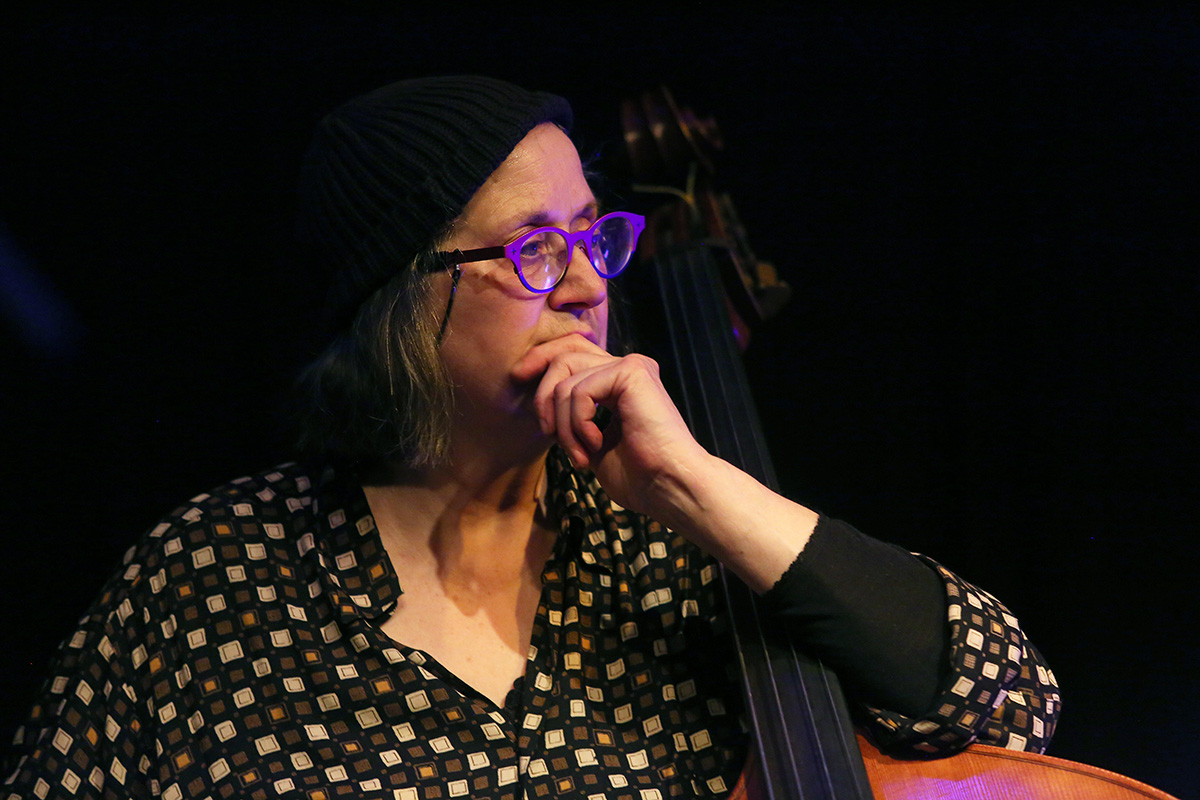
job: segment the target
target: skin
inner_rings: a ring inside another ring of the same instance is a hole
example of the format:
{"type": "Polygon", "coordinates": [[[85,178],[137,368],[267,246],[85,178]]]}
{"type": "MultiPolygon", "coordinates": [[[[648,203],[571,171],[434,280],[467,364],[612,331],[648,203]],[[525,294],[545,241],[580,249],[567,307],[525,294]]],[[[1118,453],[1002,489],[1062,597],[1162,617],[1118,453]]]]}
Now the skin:
{"type": "MultiPolygon", "coordinates": [[[[369,504],[405,593],[382,630],[396,640],[429,653],[454,674],[499,705],[524,667],[541,586],[540,574],[558,535],[538,509],[546,451],[557,441],[577,467],[593,470],[613,500],[674,528],[719,559],[758,592],[770,588],[808,542],[818,515],[768,490],[751,477],[707,453],[694,440],[659,380],[657,364],[642,355],[615,357],[606,352],[607,286],[580,249],[574,253],[564,280],[549,293],[536,296],[523,288],[506,259],[465,264],[442,354],[456,388],[456,410],[448,466],[420,474],[401,474],[391,483],[365,487],[369,504]],[[598,403],[613,411],[613,420],[602,433],[593,420],[598,403]]],[[[444,249],[466,249],[504,244],[533,228],[548,225],[574,230],[587,227],[598,214],[573,144],[557,127],[544,123],[531,131],[468,203],[444,249]]]]}

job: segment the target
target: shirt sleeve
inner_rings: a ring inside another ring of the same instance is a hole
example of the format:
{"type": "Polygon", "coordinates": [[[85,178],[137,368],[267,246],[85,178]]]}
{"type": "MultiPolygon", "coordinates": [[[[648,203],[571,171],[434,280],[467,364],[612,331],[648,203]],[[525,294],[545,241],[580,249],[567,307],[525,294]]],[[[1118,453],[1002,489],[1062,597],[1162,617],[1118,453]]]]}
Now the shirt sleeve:
{"type": "Polygon", "coordinates": [[[949,668],[934,702],[923,714],[909,716],[865,705],[868,732],[884,752],[895,754],[949,755],[976,741],[1010,749],[1043,753],[1050,741],[1059,715],[1061,704],[1057,681],[1039,651],[1026,637],[1018,621],[1002,603],[930,559],[920,557],[938,572],[946,586],[950,635],[949,668]]]}
{"type": "Polygon", "coordinates": [[[1012,748],[1041,752],[1050,740],[1058,714],[1059,698],[1055,679],[1013,615],[996,600],[931,560],[868,537],[842,522],[822,517],[808,546],[763,600],[766,610],[785,619],[803,645],[837,672],[873,739],[883,751],[897,755],[948,755],[977,740],[1012,748]]]}
{"type": "Polygon", "coordinates": [[[25,725],[17,730],[6,771],[8,778],[0,794],[5,800],[61,798],[138,797],[145,796],[146,749],[141,741],[147,726],[144,698],[140,698],[132,677],[141,650],[131,651],[123,631],[125,621],[136,614],[124,590],[136,579],[136,566],[127,559],[127,569],[108,582],[98,599],[81,620],[78,628],[58,649],[50,675],[25,725]]]}

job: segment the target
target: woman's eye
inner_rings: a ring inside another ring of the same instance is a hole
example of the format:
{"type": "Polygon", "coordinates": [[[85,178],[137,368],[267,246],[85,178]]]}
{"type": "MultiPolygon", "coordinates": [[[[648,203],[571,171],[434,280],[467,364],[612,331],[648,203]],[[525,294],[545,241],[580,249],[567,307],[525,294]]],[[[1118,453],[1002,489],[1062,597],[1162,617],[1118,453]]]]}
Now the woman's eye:
{"type": "Polygon", "coordinates": [[[525,240],[522,245],[520,253],[522,258],[535,258],[545,253],[546,245],[546,233],[539,233],[525,240]]]}

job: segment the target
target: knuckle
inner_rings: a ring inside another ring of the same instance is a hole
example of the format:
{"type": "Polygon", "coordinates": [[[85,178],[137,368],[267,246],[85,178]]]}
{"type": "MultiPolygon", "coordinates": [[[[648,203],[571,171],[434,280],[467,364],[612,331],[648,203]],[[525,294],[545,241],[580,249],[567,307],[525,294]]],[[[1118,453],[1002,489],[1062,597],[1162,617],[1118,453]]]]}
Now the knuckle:
{"type": "Polygon", "coordinates": [[[659,364],[652,358],[643,354],[636,353],[626,357],[640,368],[653,374],[657,375],[659,370],[659,364]]]}
{"type": "Polygon", "coordinates": [[[577,404],[587,399],[588,397],[587,392],[583,390],[580,384],[576,383],[569,388],[569,398],[572,404],[577,404]]]}

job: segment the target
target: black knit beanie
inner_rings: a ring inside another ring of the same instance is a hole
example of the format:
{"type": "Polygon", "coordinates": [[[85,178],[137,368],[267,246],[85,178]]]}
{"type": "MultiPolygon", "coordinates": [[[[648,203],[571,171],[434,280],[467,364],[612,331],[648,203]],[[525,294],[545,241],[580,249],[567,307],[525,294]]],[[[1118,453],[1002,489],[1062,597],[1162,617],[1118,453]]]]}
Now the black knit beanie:
{"type": "Polygon", "coordinates": [[[410,79],[388,85],[348,102],[320,121],[301,172],[298,222],[300,240],[312,257],[334,273],[325,320],[332,330],[342,330],[353,318],[361,303],[403,268],[459,214],[476,191],[532,128],[545,121],[570,129],[573,114],[567,101],[552,94],[528,91],[501,80],[476,75],[410,79]]]}

